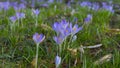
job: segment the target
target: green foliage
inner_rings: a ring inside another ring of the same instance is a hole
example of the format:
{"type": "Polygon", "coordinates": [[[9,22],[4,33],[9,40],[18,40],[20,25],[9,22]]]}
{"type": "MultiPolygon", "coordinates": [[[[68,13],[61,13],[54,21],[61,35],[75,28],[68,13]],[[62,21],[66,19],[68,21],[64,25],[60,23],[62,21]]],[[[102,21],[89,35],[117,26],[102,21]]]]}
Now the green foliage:
{"type": "MultiPolygon", "coordinates": [[[[44,42],[40,44],[39,55],[38,64],[39,62],[39,67],[44,68],[50,67],[48,68],[54,67],[54,60],[56,53],[56,46],[57,46],[53,40],[53,35],[54,37],[55,33],[52,29],[52,24],[63,19],[67,19],[69,21],[73,21],[75,17],[78,18],[78,21],[76,22],[71,22],[75,24],[76,23],[80,26],[83,26],[83,30],[77,33],[77,38],[75,42],[71,43],[71,48],[78,48],[81,46],[79,45],[87,46],[94,45],[99,43],[103,44],[102,51],[96,56],[92,55],[91,57],[91,49],[89,50],[90,49],[85,50],[85,53],[82,58],[82,60],[80,56],[82,54],[79,52],[78,51],[76,56],[72,55],[71,52],[66,49],[65,51],[64,49],[62,56],[63,60],[61,66],[61,68],[64,67],[69,67],[74,68],[74,62],[76,58],[78,59],[78,63],[76,64],[76,68],[81,68],[79,67],[88,68],[119,68],[120,63],[119,60],[120,55],[117,47],[120,41],[119,34],[111,37],[108,35],[107,34],[107,30],[108,30],[110,26],[109,23],[113,14],[108,11],[104,10],[92,11],[94,10],[87,10],[89,9],[85,7],[81,7],[77,5],[75,5],[76,7],[75,9],[74,7],[75,13],[71,14],[72,10],[72,9],[68,7],[64,4],[59,4],[57,3],[49,5],[49,8],[40,8],[40,13],[38,17],[38,27],[35,27],[35,21],[32,14],[31,9],[28,8],[24,10],[26,18],[22,20],[21,24],[22,23],[24,24],[22,28],[20,23],[20,27],[16,26],[15,27],[15,31],[11,30],[10,27],[10,23],[11,23],[8,17],[15,15],[15,11],[12,8],[5,13],[4,11],[0,11],[0,36],[0,54],[1,52],[0,58],[4,59],[2,60],[0,60],[0,68],[4,62],[4,68],[8,68],[10,67],[13,68],[19,67],[18,68],[21,66],[21,68],[26,68],[26,66],[30,65],[31,68],[32,68],[32,64],[31,63],[33,60],[35,56],[35,44],[32,39],[32,35],[36,32],[45,34],[46,38],[44,42]],[[93,64],[94,61],[106,54],[111,53],[109,50],[109,48],[113,48],[112,49],[113,56],[110,62],[105,63],[101,65],[95,66],[93,64]],[[93,18],[91,22],[87,24],[84,23],[84,18],[86,18],[87,14],[92,14],[93,16],[93,18]]],[[[66,41],[67,41],[66,44],[70,41],[69,36],[66,41]]],[[[17,23],[18,23],[18,21],[14,22],[17,23]]]]}

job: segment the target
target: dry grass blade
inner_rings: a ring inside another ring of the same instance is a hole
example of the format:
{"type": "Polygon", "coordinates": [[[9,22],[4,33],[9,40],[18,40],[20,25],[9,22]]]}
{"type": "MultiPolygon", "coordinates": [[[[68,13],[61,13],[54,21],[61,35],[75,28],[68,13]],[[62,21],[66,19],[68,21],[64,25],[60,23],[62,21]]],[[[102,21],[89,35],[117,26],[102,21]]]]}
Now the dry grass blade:
{"type": "Polygon", "coordinates": [[[41,27],[45,30],[52,30],[52,28],[46,24],[41,24],[41,27]]]}
{"type": "Polygon", "coordinates": [[[113,34],[120,34],[120,29],[108,29],[108,33],[113,34]]]}
{"type": "Polygon", "coordinates": [[[102,64],[102,63],[110,61],[111,57],[112,59],[112,54],[108,54],[104,56],[98,60],[94,62],[95,65],[102,64]]]}
{"type": "Polygon", "coordinates": [[[85,46],[82,48],[97,48],[102,46],[102,44],[96,44],[98,45],[90,46],[85,46]]]}
{"type": "Polygon", "coordinates": [[[72,55],[77,55],[77,49],[68,48],[68,51],[70,51],[72,55]]]}

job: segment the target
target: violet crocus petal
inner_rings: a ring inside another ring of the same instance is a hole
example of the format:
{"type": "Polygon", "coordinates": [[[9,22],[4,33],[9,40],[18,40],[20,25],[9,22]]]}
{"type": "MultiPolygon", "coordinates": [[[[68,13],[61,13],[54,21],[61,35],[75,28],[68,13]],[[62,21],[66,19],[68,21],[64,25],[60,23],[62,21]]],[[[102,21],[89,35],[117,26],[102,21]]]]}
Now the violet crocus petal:
{"type": "Polygon", "coordinates": [[[32,10],[35,15],[36,15],[37,17],[40,12],[38,9],[34,10],[35,9],[32,10]]]}
{"type": "Polygon", "coordinates": [[[61,31],[63,36],[66,37],[70,35],[71,34],[71,30],[70,27],[67,27],[67,28],[61,31]]]}
{"type": "Polygon", "coordinates": [[[24,3],[20,3],[22,4],[19,4],[19,8],[21,9],[25,9],[26,7],[24,3]]]}
{"type": "Polygon", "coordinates": [[[100,7],[98,3],[93,3],[92,9],[97,11],[100,7]]]}
{"type": "Polygon", "coordinates": [[[63,43],[64,39],[64,37],[62,36],[54,36],[53,38],[56,43],[60,45],[61,44],[63,43]]]}
{"type": "Polygon", "coordinates": [[[13,6],[17,6],[18,2],[12,2],[11,1],[10,6],[15,7],[13,6]]]}
{"type": "Polygon", "coordinates": [[[43,7],[47,7],[50,6],[46,3],[39,5],[43,7]]]}
{"type": "Polygon", "coordinates": [[[56,68],[58,68],[61,62],[61,57],[58,56],[58,54],[55,58],[55,62],[56,68]]]}
{"type": "Polygon", "coordinates": [[[75,24],[72,30],[72,35],[76,34],[77,33],[81,30],[82,30],[82,27],[79,27],[79,29],[77,24],[75,24]]]}
{"type": "Polygon", "coordinates": [[[53,3],[55,1],[53,0],[48,0],[48,3],[53,3]]]}
{"type": "Polygon", "coordinates": [[[9,19],[13,22],[15,22],[17,20],[16,16],[11,16],[9,19]]]}
{"type": "Polygon", "coordinates": [[[40,34],[36,33],[33,35],[33,39],[36,44],[38,44],[42,42],[45,38],[46,37],[42,34],[38,35],[40,34]]]}
{"type": "Polygon", "coordinates": [[[55,22],[52,26],[53,30],[55,30],[58,34],[59,32],[59,26],[60,26],[58,22],[55,22]]]}
{"type": "Polygon", "coordinates": [[[110,5],[105,2],[103,2],[102,5],[103,8],[111,12],[114,12],[113,7],[113,5],[110,5]]]}
{"type": "Polygon", "coordinates": [[[9,1],[5,2],[1,2],[1,6],[4,10],[8,10],[10,6],[10,5],[9,1]]]}
{"type": "Polygon", "coordinates": [[[88,14],[86,18],[84,20],[85,23],[90,22],[92,19],[92,15],[90,14],[88,14]]]}
{"type": "Polygon", "coordinates": [[[25,14],[24,13],[16,12],[16,15],[17,19],[25,18],[25,14]]]}
{"type": "Polygon", "coordinates": [[[83,7],[87,6],[87,7],[91,8],[91,4],[92,6],[91,2],[85,1],[83,1],[83,2],[79,4],[83,7]]]}
{"type": "Polygon", "coordinates": [[[60,26],[63,26],[60,28],[65,29],[66,29],[66,27],[70,24],[65,20],[64,19],[60,22],[60,26]]]}

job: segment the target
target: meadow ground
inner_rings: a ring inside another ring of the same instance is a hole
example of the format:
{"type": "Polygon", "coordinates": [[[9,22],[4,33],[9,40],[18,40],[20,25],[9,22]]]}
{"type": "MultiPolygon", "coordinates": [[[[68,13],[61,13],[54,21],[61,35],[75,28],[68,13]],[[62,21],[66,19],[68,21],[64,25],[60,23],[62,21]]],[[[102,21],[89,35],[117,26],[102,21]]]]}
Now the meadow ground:
{"type": "Polygon", "coordinates": [[[91,1],[93,2],[85,1],[81,1],[75,0],[77,1],[72,0],[65,3],[66,2],[61,2],[63,0],[58,0],[59,2],[53,2],[52,0],[40,1],[35,0],[37,1],[32,0],[32,2],[28,2],[27,0],[21,0],[21,2],[13,2],[9,1],[5,2],[0,2],[0,68],[34,68],[36,65],[36,57],[37,59],[37,67],[40,68],[94,68],[119,68],[120,66],[120,12],[119,14],[120,8],[119,0],[115,2],[109,1],[111,2],[99,2],[91,1]]]}

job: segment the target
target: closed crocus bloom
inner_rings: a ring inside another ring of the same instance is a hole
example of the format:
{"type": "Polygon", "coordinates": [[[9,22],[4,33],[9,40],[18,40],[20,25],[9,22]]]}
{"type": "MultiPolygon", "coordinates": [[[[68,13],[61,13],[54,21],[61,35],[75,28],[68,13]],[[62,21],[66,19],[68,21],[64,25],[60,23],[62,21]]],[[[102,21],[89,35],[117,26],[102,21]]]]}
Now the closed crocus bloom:
{"type": "Polygon", "coordinates": [[[97,11],[100,7],[98,3],[93,3],[92,9],[97,11]]]}
{"type": "Polygon", "coordinates": [[[33,9],[32,11],[37,17],[40,12],[40,10],[36,9],[37,10],[33,9]]]}
{"type": "Polygon", "coordinates": [[[33,39],[36,44],[40,44],[45,38],[46,37],[42,34],[38,35],[40,34],[36,33],[33,35],[33,39]]]}
{"type": "Polygon", "coordinates": [[[92,19],[92,15],[90,14],[88,14],[86,18],[84,20],[85,23],[87,23],[91,21],[92,19]]]}
{"type": "Polygon", "coordinates": [[[61,62],[61,57],[58,56],[58,54],[55,58],[55,62],[56,68],[58,68],[61,62]]]}
{"type": "Polygon", "coordinates": [[[16,16],[12,16],[9,18],[13,23],[17,20],[16,16]]]}
{"type": "Polygon", "coordinates": [[[25,14],[23,13],[17,12],[16,15],[17,19],[25,18],[25,14]]]}

